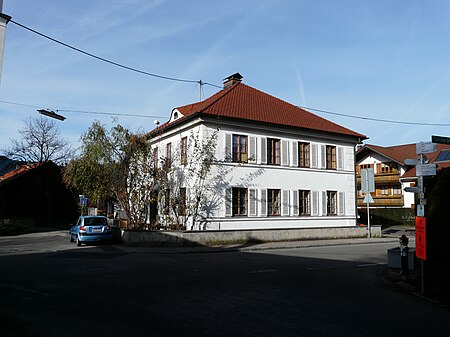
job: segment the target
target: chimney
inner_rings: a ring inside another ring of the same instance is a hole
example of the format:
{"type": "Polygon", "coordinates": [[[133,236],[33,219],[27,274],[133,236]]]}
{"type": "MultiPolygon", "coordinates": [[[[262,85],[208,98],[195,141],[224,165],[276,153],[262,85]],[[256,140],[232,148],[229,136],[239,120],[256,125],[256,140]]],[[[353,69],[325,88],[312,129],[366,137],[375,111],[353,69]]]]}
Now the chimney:
{"type": "Polygon", "coordinates": [[[241,82],[241,81],[243,77],[241,74],[237,73],[231,75],[224,79],[223,80],[223,88],[226,89],[237,83],[241,82]]]}

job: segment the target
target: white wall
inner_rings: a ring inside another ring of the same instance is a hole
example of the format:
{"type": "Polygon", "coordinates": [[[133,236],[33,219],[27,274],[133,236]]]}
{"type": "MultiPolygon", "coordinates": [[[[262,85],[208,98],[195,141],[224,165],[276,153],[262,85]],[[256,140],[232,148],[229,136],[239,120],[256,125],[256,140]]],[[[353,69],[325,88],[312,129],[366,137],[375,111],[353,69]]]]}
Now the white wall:
{"type": "MultiPolygon", "coordinates": [[[[212,167],[211,178],[220,175],[221,180],[208,198],[210,203],[208,222],[192,229],[217,229],[222,230],[247,229],[288,228],[319,227],[337,227],[352,226],[356,225],[354,143],[331,139],[319,138],[319,134],[299,134],[287,133],[282,130],[270,130],[234,124],[236,125],[222,125],[218,134],[216,153],[217,163],[212,167]],[[250,216],[234,217],[226,215],[226,190],[233,187],[239,187],[255,190],[256,196],[256,214],[250,216]],[[245,135],[255,141],[255,154],[248,163],[232,163],[227,156],[227,141],[231,140],[227,135],[237,134],[245,135]],[[295,192],[299,190],[309,190],[317,196],[317,214],[309,216],[297,216],[294,205],[295,192]],[[263,202],[261,198],[266,189],[280,189],[282,193],[282,202],[285,208],[284,216],[267,216],[262,208],[263,202]],[[317,168],[301,168],[297,166],[293,149],[299,141],[311,143],[311,148],[317,147],[317,168]],[[282,144],[281,159],[282,165],[271,165],[263,164],[261,153],[265,136],[280,139],[282,144]],[[332,216],[326,216],[323,211],[324,193],[329,190],[337,192],[338,198],[338,215],[332,216]],[[325,170],[322,156],[325,145],[337,146],[337,154],[338,170],[325,170]]],[[[159,149],[160,155],[165,156],[165,144],[171,141],[174,151],[177,147],[182,137],[189,136],[193,132],[209,135],[215,130],[215,126],[208,127],[193,123],[184,129],[178,129],[171,132],[154,140],[159,149]]]]}

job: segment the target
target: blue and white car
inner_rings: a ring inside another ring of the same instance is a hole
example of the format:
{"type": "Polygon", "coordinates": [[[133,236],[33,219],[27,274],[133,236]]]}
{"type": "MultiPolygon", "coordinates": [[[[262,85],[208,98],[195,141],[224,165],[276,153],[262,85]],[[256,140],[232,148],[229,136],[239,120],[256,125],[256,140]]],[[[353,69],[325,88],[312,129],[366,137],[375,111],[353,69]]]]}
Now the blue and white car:
{"type": "Polygon", "coordinates": [[[102,241],[112,241],[113,235],[111,228],[108,223],[108,219],[104,216],[80,216],[76,224],[71,227],[70,232],[70,242],[76,241],[78,247],[83,243],[102,241]]]}

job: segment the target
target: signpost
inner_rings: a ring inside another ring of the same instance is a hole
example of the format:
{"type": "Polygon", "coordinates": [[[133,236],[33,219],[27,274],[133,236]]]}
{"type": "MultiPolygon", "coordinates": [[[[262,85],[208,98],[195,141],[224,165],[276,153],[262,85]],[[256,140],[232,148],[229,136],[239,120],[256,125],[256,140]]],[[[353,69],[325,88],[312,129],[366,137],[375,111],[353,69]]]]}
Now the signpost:
{"type": "Polygon", "coordinates": [[[421,290],[422,296],[424,293],[424,262],[426,259],[426,218],[418,216],[416,218],[416,255],[421,261],[421,290]]]}

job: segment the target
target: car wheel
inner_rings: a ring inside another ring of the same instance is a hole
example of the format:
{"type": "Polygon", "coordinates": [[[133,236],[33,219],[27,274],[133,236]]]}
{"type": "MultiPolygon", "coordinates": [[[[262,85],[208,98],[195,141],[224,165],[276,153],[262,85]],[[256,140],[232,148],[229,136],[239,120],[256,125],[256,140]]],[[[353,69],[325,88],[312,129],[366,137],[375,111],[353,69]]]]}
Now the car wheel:
{"type": "Polygon", "coordinates": [[[77,236],[76,243],[78,247],[81,246],[81,240],[80,242],[79,236],[77,236]]]}

